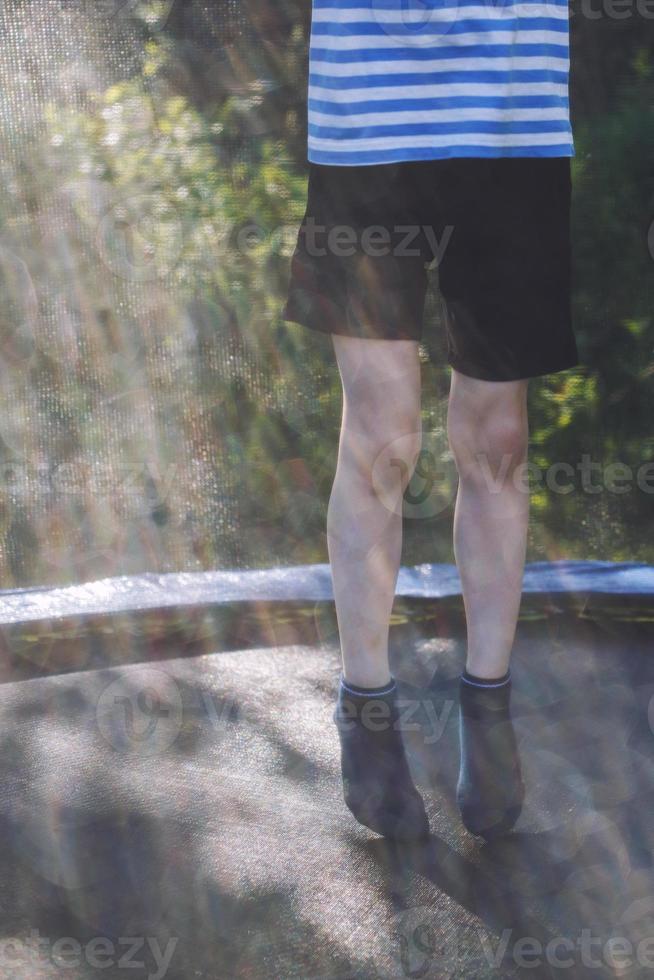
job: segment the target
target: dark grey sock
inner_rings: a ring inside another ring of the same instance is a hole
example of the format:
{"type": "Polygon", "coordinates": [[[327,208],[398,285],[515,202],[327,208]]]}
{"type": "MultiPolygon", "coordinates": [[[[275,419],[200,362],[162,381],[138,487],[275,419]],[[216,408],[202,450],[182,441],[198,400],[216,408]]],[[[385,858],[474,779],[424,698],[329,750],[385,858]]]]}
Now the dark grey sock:
{"type": "Polygon", "coordinates": [[[520,814],[524,797],[524,788],[516,740],[510,713],[511,682],[510,673],[494,680],[484,680],[464,671],[460,680],[460,744],[461,758],[459,779],[457,789],[457,799],[463,823],[470,832],[489,840],[507,833],[515,824],[520,814]]]}
{"type": "Polygon", "coordinates": [[[394,681],[384,688],[366,689],[353,686],[341,679],[334,716],[340,738],[343,791],[346,804],[358,822],[388,838],[407,841],[428,836],[429,826],[422,798],[413,784],[398,724],[397,689],[394,681]]]}

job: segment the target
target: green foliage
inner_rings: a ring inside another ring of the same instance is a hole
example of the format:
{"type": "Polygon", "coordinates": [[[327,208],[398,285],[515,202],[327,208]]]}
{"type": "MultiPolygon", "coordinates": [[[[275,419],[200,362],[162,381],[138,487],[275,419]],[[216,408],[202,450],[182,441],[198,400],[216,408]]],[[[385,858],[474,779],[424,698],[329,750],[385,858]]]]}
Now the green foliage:
{"type": "MultiPolygon", "coordinates": [[[[627,84],[617,93],[612,111],[577,124],[574,169],[573,237],[574,249],[574,316],[583,368],[542,382],[533,397],[533,441],[542,465],[548,460],[568,461],[576,467],[585,453],[604,468],[616,463],[626,464],[634,475],[654,461],[654,440],[651,421],[654,416],[654,178],[654,116],[651,111],[654,88],[650,62],[645,62],[641,50],[635,58],[635,72],[640,84],[627,84]]],[[[652,520],[652,494],[634,486],[625,494],[605,490],[595,497],[582,491],[565,498],[541,494],[535,499],[541,531],[551,539],[561,525],[563,515],[572,532],[588,521],[595,533],[581,538],[581,554],[593,551],[598,558],[637,555],[651,558],[651,541],[642,531],[652,520]]],[[[567,546],[576,546],[570,531],[563,536],[567,546]]]]}
{"type": "MultiPolygon", "coordinates": [[[[33,344],[4,394],[4,417],[17,419],[20,438],[4,428],[3,460],[21,444],[27,458],[92,467],[106,459],[112,471],[127,462],[132,482],[101,498],[88,490],[64,497],[31,495],[11,520],[11,502],[0,501],[5,548],[0,566],[4,586],[68,580],[134,571],[326,561],[325,515],[336,455],[341,406],[340,385],[329,338],[281,320],[288,270],[307,190],[304,154],[306,11],[297,4],[246,3],[242,14],[255,28],[222,47],[201,38],[189,43],[181,4],[162,28],[160,4],[137,4],[140,56],[122,76],[102,86],[90,81],[80,98],[63,98],[56,86],[39,103],[38,125],[12,132],[12,154],[4,153],[6,194],[0,221],[30,268],[41,302],[33,344]],[[47,542],[50,558],[39,556],[39,542],[47,542]],[[84,550],[99,557],[83,565],[84,550]]],[[[534,483],[530,557],[651,558],[651,495],[641,491],[589,493],[579,486],[579,464],[586,455],[603,467],[620,461],[636,469],[654,458],[652,375],[654,371],[653,277],[654,265],[654,82],[651,57],[636,32],[612,58],[624,81],[607,95],[592,83],[599,68],[588,23],[578,24],[579,93],[574,174],[575,320],[583,363],[579,369],[535,381],[530,387],[532,460],[545,471],[554,463],[568,464],[576,475],[573,493],[534,483]]],[[[406,562],[451,560],[451,510],[407,523],[406,562]]],[[[449,374],[438,340],[423,366],[425,427],[442,435],[449,374]]]]}

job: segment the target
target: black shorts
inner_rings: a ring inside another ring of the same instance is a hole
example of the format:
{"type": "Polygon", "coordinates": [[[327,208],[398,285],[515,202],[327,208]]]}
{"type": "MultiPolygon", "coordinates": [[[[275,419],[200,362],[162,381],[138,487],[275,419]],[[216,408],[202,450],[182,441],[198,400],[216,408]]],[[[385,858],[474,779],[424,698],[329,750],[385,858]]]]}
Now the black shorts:
{"type": "Polygon", "coordinates": [[[580,363],[571,322],[570,158],[465,158],[352,167],[310,164],[307,206],[291,264],[290,286],[282,318],[323,332],[367,338],[421,340],[429,269],[436,267],[447,338],[449,364],[465,375],[488,380],[513,380],[543,375],[572,367],[580,363]]]}

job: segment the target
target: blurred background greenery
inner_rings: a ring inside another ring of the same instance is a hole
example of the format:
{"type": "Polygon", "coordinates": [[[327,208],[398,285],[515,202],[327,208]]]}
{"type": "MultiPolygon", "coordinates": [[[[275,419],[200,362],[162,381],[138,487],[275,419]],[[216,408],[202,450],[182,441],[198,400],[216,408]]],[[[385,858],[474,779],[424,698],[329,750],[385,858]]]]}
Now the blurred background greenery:
{"type": "MultiPolygon", "coordinates": [[[[0,198],[0,474],[0,588],[69,583],[122,574],[326,562],[325,515],[338,440],[340,389],[329,338],[281,320],[289,265],[306,193],[306,78],[310,3],[279,0],[140,2],[132,0],[7,0],[0,9],[0,162],[3,192],[0,198]]],[[[557,462],[573,467],[570,493],[534,484],[529,557],[653,561],[654,465],[649,469],[649,492],[635,483],[638,469],[654,462],[654,230],[654,24],[634,2],[630,16],[612,17],[599,2],[572,7],[573,61],[572,92],[577,154],[574,163],[575,319],[583,365],[531,384],[532,461],[543,468],[557,462]],[[583,487],[579,465],[584,458],[595,466],[594,493],[583,487]]],[[[408,506],[404,562],[452,561],[451,522],[455,482],[444,435],[448,374],[436,292],[430,298],[423,356],[425,453],[408,499],[428,503],[408,506]]]]}

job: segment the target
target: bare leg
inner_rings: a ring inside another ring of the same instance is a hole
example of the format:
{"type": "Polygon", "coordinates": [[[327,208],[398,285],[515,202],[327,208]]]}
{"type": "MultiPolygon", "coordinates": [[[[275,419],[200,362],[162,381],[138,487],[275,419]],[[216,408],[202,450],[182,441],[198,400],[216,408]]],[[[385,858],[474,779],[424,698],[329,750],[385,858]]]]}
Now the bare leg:
{"type": "Polygon", "coordinates": [[[454,551],[462,583],[467,623],[467,671],[481,678],[495,678],[504,675],[508,668],[520,604],[528,528],[529,498],[521,480],[515,478],[515,469],[526,461],[528,444],[527,381],[489,382],[472,378],[453,371],[448,418],[448,436],[459,474],[459,483],[454,522],[454,551]]]}
{"type": "Polygon", "coordinates": [[[380,687],[389,682],[388,643],[389,623],[401,557],[402,535],[402,497],[411,476],[421,445],[420,398],[420,366],[416,341],[390,341],[334,336],[333,340],[343,387],[343,412],[337,468],[328,510],[327,535],[345,679],[355,685],[368,688],[380,687]]]}

